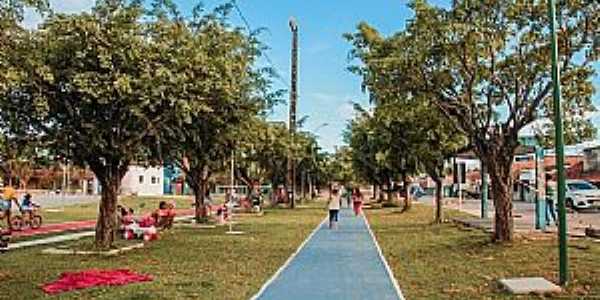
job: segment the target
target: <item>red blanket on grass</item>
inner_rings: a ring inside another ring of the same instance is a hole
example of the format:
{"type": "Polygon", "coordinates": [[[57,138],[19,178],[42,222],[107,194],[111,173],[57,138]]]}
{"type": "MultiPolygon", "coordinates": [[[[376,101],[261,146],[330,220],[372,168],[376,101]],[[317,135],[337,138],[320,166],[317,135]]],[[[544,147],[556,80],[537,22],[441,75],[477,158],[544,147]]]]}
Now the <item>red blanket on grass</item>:
{"type": "Polygon", "coordinates": [[[102,286],[116,286],[139,282],[144,282],[151,281],[152,277],[148,275],[141,275],[126,269],[108,270],[98,270],[92,269],[79,272],[68,272],[62,273],[59,279],[53,282],[43,285],[42,290],[48,294],[57,294],[74,290],[102,286]]]}

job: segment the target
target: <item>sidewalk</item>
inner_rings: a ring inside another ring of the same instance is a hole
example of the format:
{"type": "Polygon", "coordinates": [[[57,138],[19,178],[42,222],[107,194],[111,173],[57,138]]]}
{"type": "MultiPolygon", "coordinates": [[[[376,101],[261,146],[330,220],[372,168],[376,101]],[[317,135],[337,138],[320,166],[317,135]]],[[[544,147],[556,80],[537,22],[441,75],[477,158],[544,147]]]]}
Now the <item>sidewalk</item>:
{"type": "MultiPolygon", "coordinates": [[[[487,230],[491,231],[493,222],[494,213],[494,209],[492,201],[489,202],[488,209],[488,219],[481,219],[481,200],[465,199],[459,205],[458,198],[445,198],[444,204],[444,208],[455,209],[473,216],[467,220],[461,220],[470,222],[474,227],[482,227],[487,230]]],[[[535,207],[534,203],[519,202],[515,201],[513,204],[513,212],[515,232],[526,234],[539,233],[540,231],[535,229],[535,207]]],[[[568,234],[573,237],[581,237],[585,236],[585,228],[591,226],[595,228],[600,228],[600,213],[594,212],[578,212],[570,211],[567,215],[568,234]]],[[[546,226],[545,233],[557,233],[557,227],[553,224],[546,226]]],[[[422,197],[419,201],[433,206],[433,197],[422,197]]]]}
{"type": "MultiPolygon", "coordinates": [[[[9,250],[46,245],[80,239],[84,237],[89,237],[94,236],[95,232],[94,230],[87,230],[95,227],[96,221],[84,221],[80,222],[65,222],[67,223],[48,225],[36,230],[28,230],[32,232],[27,231],[13,232],[12,237],[19,236],[15,233],[19,233],[30,234],[28,235],[20,235],[20,237],[29,236],[34,236],[43,235],[39,238],[25,241],[10,243],[9,246],[9,250]],[[49,233],[57,233],[56,235],[46,236],[49,233]],[[79,232],[75,232],[65,233],[71,230],[77,231],[79,232]]],[[[178,210],[177,213],[180,216],[175,218],[176,222],[187,219],[193,216],[194,210],[178,210]]]]}
{"type": "Polygon", "coordinates": [[[342,209],[340,213],[339,229],[335,230],[329,230],[326,222],[322,223],[300,248],[298,252],[274,275],[252,299],[270,300],[275,299],[285,299],[290,300],[301,299],[322,300],[339,299],[376,299],[380,300],[393,299],[403,299],[402,295],[364,217],[355,217],[350,209],[342,209]]]}
{"type": "MultiPolygon", "coordinates": [[[[78,231],[95,228],[96,224],[96,220],[77,221],[73,221],[61,223],[43,225],[37,229],[26,228],[20,231],[13,231],[11,237],[16,238],[29,237],[42,235],[63,233],[69,231],[78,231]]],[[[195,214],[193,209],[177,209],[175,213],[179,216],[186,216],[195,214]]]]}

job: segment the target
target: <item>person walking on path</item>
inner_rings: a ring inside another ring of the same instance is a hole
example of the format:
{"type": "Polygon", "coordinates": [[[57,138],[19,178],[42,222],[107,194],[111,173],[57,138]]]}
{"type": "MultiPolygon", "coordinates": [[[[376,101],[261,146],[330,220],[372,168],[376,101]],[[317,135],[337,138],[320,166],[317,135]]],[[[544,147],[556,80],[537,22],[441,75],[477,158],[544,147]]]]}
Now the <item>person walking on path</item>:
{"type": "Polygon", "coordinates": [[[355,215],[356,216],[357,216],[362,213],[363,196],[359,188],[354,188],[352,194],[353,207],[355,215]]]}
{"type": "Polygon", "coordinates": [[[546,177],[546,193],[545,197],[546,203],[546,225],[549,226],[551,219],[556,226],[557,224],[557,219],[555,207],[556,194],[556,190],[557,186],[555,181],[551,181],[552,177],[548,174],[546,177]]]}
{"type": "Polygon", "coordinates": [[[341,205],[341,201],[339,191],[337,187],[334,187],[332,191],[332,197],[328,204],[329,212],[329,229],[333,229],[337,228],[337,224],[339,217],[339,212],[341,205]]]}
{"type": "Polygon", "coordinates": [[[350,200],[351,190],[350,190],[344,185],[342,185],[339,189],[340,201],[345,200],[346,200],[347,206],[349,209],[350,205],[350,200]]]}

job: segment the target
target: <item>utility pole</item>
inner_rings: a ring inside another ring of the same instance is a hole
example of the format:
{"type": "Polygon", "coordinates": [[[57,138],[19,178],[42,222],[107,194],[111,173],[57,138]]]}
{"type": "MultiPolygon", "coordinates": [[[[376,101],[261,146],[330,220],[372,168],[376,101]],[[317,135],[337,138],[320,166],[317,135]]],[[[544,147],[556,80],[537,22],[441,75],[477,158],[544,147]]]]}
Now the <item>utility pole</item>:
{"type": "MultiPolygon", "coordinates": [[[[297,92],[298,64],[298,26],[296,20],[292,17],[289,22],[289,24],[292,34],[292,41],[291,74],[290,104],[289,111],[289,131],[293,145],[294,142],[296,127],[296,109],[298,93],[297,92]]],[[[288,169],[287,176],[287,192],[291,209],[295,208],[295,182],[296,176],[295,171],[295,159],[294,154],[291,150],[288,154],[287,169],[288,169]]]]}
{"type": "Polygon", "coordinates": [[[568,268],[567,243],[566,230],[567,232],[565,198],[566,189],[565,180],[564,153],[563,126],[561,100],[561,85],[560,68],[558,64],[559,55],[558,50],[558,43],[556,29],[557,25],[556,16],[556,4],[555,0],[548,0],[548,11],[550,23],[552,69],[553,91],[553,100],[555,119],[555,149],[556,153],[555,157],[556,161],[557,177],[557,187],[559,230],[559,280],[561,285],[565,286],[568,282],[568,268]]]}

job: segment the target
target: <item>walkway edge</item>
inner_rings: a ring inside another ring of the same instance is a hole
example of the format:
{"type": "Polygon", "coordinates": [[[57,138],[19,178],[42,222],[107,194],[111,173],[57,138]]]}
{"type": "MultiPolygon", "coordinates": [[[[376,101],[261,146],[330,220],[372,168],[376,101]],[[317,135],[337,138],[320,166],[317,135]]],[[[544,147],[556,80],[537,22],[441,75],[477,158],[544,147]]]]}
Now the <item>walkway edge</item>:
{"type": "Polygon", "coordinates": [[[292,261],[312,238],[325,223],[329,218],[325,217],[308,236],[300,245],[296,250],[274,274],[266,281],[258,292],[254,296],[249,299],[251,300],[255,300],[259,299],[272,282],[285,270],[292,261]]]}
{"type": "Polygon", "coordinates": [[[368,231],[374,243],[377,250],[379,256],[384,265],[389,278],[391,280],[398,297],[402,300],[406,300],[405,299],[397,281],[386,259],[385,258],[377,240],[371,228],[368,220],[364,213],[363,212],[362,216],[365,222],[368,231]]]}

